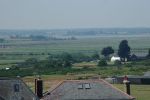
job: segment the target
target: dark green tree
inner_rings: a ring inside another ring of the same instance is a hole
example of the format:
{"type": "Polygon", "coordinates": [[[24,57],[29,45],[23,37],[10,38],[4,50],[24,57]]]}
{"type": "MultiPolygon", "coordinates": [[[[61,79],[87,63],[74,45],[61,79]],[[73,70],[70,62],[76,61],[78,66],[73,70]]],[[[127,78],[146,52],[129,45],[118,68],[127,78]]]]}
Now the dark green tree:
{"type": "Polygon", "coordinates": [[[100,67],[103,66],[107,66],[107,61],[105,59],[101,59],[98,63],[99,68],[100,67]]]}
{"type": "Polygon", "coordinates": [[[114,62],[114,64],[119,70],[121,67],[121,61],[117,60],[114,62]]]}
{"type": "Polygon", "coordinates": [[[103,48],[101,52],[101,54],[105,56],[106,57],[110,56],[109,55],[114,53],[114,51],[112,47],[108,46],[108,47],[103,48]]]}
{"type": "Polygon", "coordinates": [[[71,54],[65,52],[61,54],[60,57],[62,59],[65,61],[67,60],[68,61],[72,61],[73,59],[71,54]]]}
{"type": "Polygon", "coordinates": [[[5,41],[5,39],[1,38],[0,39],[0,43],[6,42],[5,41]]]}
{"type": "Polygon", "coordinates": [[[96,51],[92,56],[93,61],[94,60],[98,60],[100,58],[98,53],[96,51]]]}
{"type": "Polygon", "coordinates": [[[118,53],[119,57],[123,60],[121,61],[125,61],[126,57],[128,61],[130,54],[130,48],[128,44],[128,41],[126,40],[122,40],[119,45],[118,53]]]}
{"type": "Polygon", "coordinates": [[[150,58],[150,50],[149,48],[147,57],[150,58]]]}

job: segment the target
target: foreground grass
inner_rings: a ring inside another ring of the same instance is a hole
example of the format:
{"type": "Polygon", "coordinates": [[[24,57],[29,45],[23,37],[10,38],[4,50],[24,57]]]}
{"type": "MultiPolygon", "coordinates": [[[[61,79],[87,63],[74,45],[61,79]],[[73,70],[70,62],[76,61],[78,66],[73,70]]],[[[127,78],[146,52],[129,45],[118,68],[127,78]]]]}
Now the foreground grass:
{"type": "MultiPolygon", "coordinates": [[[[150,100],[150,85],[132,85],[131,83],[131,95],[137,99],[135,100],[150,100]]],[[[113,85],[123,91],[125,90],[124,86],[125,87],[123,84],[115,84],[113,85]]]]}

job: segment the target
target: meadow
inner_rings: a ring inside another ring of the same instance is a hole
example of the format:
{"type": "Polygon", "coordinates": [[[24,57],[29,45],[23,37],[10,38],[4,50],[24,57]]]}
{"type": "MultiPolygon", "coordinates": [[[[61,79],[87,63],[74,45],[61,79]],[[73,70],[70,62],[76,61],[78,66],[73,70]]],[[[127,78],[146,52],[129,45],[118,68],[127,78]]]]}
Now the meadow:
{"type": "Polygon", "coordinates": [[[0,43],[1,46],[5,45],[7,47],[3,48],[0,48],[0,67],[2,68],[9,65],[16,63],[21,62],[27,59],[31,58],[46,59],[49,55],[50,54],[58,54],[63,52],[74,53],[82,53],[88,55],[90,55],[96,52],[100,53],[103,47],[112,46],[115,51],[116,52],[117,52],[118,46],[121,40],[125,39],[128,40],[129,44],[129,45],[131,48],[132,53],[142,56],[147,54],[150,47],[150,36],[148,35],[134,36],[126,35],[124,36],[107,36],[87,38],[79,38],[76,40],[58,40],[40,41],[34,41],[27,39],[9,39],[3,43],[0,43]]]}
{"type": "Polygon", "coordinates": [[[3,54],[11,54],[15,53],[20,54],[26,54],[32,53],[39,54],[44,53],[42,54],[51,53],[70,52],[76,52],[91,53],[96,51],[100,52],[102,49],[103,48],[107,46],[112,46],[116,51],[118,48],[118,46],[121,40],[125,39],[128,40],[130,46],[133,51],[136,50],[140,49],[144,51],[145,50],[147,50],[150,46],[150,36],[148,35],[149,36],[133,37],[127,37],[129,36],[121,37],[104,37],[86,38],[80,38],[76,40],[56,40],[44,41],[40,41],[22,40],[9,40],[5,43],[0,43],[2,45],[8,45],[8,48],[0,48],[0,53],[3,54]]]}

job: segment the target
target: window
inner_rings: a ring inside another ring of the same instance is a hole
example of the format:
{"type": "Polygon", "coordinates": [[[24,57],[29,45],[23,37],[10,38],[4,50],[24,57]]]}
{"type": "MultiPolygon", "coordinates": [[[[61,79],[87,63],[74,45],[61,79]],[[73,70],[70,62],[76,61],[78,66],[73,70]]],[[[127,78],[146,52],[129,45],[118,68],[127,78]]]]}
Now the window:
{"type": "Polygon", "coordinates": [[[84,86],[85,84],[85,89],[90,89],[91,88],[89,83],[85,83],[84,86]]]}
{"type": "Polygon", "coordinates": [[[83,89],[83,84],[78,84],[78,89],[83,89]]]}

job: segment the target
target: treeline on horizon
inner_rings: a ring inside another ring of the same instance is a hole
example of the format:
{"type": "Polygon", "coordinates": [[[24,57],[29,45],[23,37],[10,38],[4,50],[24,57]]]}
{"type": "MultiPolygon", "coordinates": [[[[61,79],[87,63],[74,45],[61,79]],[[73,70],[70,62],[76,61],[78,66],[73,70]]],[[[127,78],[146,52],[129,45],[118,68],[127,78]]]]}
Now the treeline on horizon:
{"type": "Polygon", "coordinates": [[[23,30],[19,29],[18,30],[16,29],[9,29],[11,30],[7,29],[8,30],[4,29],[6,30],[1,29],[0,32],[1,35],[13,35],[11,34],[18,35],[44,35],[51,34],[60,35],[58,34],[63,35],[76,35],[74,36],[79,35],[79,36],[82,35],[94,35],[107,34],[105,35],[113,34],[111,35],[116,34],[120,35],[123,34],[128,34],[126,35],[135,34],[133,35],[140,34],[144,34],[142,33],[150,34],[150,28],[77,28],[73,29],[29,29],[31,30],[27,29],[21,29],[23,30]]]}

